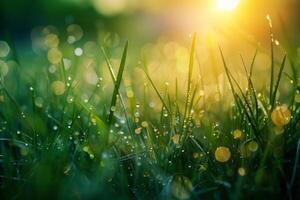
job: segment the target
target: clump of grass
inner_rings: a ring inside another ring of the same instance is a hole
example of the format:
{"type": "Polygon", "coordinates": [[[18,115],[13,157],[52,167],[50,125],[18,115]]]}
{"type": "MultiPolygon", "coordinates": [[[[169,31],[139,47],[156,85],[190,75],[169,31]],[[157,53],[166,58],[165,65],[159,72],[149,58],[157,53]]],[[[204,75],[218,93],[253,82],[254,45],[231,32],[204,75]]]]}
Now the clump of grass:
{"type": "MultiPolygon", "coordinates": [[[[255,52],[249,68],[241,56],[245,71],[248,88],[244,91],[232,72],[220,47],[220,56],[229,82],[234,104],[229,108],[207,110],[206,105],[210,103],[199,90],[203,83],[201,77],[197,79],[193,76],[197,43],[195,33],[192,40],[188,67],[187,88],[182,92],[178,86],[180,79],[176,78],[176,88],[173,96],[167,84],[163,91],[153,80],[146,61],[142,68],[148,81],[155,92],[155,96],[144,90],[144,104],[140,104],[137,99],[129,99],[124,94],[126,90],[122,83],[127,59],[128,43],[126,41],[117,75],[106,51],[102,46],[101,51],[109,73],[101,76],[110,76],[112,83],[112,90],[104,91],[104,84],[100,78],[95,86],[90,86],[89,96],[82,100],[81,95],[89,87],[82,87],[83,83],[73,79],[81,71],[65,70],[64,61],[61,62],[61,74],[50,75],[47,71],[44,78],[36,77],[34,82],[20,74],[17,91],[11,86],[12,76],[1,77],[1,99],[0,116],[1,131],[0,144],[1,152],[0,173],[1,195],[5,198],[91,198],[154,199],[172,199],[227,198],[234,199],[269,196],[276,198],[297,198],[297,187],[299,183],[299,136],[300,104],[294,101],[285,107],[285,114],[277,98],[280,82],[283,77],[286,55],[281,63],[275,84],[273,78],[277,66],[274,61],[274,47],[272,42],[271,49],[271,78],[269,95],[264,91],[256,91],[253,70],[259,49],[255,52]],[[149,111],[147,97],[157,98],[160,106],[159,112],[149,111]],[[50,86],[55,80],[63,83],[60,93],[53,92],[50,86]],[[202,100],[206,102],[200,110],[195,105],[202,100]],[[220,116],[221,122],[216,122],[215,113],[220,116]],[[276,122],[279,126],[274,123],[271,115],[276,116],[276,122]],[[103,99],[96,102],[96,95],[103,99]],[[41,96],[45,97],[41,104],[41,96]]],[[[220,108],[224,102],[218,102],[220,108]]]]}

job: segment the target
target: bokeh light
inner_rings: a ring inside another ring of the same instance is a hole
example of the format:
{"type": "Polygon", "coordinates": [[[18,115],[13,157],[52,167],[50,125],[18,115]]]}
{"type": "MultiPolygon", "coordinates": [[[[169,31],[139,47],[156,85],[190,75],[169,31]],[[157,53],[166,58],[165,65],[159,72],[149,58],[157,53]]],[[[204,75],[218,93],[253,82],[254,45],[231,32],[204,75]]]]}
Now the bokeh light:
{"type": "Polygon", "coordinates": [[[65,91],[66,87],[65,89],[65,83],[64,83],[61,81],[57,81],[59,80],[52,82],[51,84],[51,88],[54,94],[60,96],[58,95],[63,95],[65,91]]]}
{"type": "Polygon", "coordinates": [[[9,68],[6,62],[0,59],[0,68],[1,76],[6,76],[8,74],[9,68]]]}
{"type": "Polygon", "coordinates": [[[7,57],[10,51],[10,48],[7,42],[3,41],[0,41],[0,57],[3,57],[1,58],[6,57],[7,57]]]}

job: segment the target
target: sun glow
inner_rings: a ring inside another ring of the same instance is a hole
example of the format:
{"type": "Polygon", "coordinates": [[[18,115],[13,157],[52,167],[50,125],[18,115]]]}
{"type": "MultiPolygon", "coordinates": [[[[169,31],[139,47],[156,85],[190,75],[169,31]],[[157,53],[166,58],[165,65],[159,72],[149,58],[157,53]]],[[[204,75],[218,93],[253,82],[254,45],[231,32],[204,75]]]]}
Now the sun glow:
{"type": "Polygon", "coordinates": [[[239,2],[239,0],[216,0],[216,6],[218,10],[223,11],[233,11],[237,6],[239,2]]]}

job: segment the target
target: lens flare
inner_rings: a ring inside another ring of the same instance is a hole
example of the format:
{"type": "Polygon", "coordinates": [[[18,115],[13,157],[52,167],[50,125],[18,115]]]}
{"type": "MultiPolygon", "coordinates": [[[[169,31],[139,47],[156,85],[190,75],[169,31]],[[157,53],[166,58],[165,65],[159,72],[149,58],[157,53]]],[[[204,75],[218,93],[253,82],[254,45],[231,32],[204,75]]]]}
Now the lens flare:
{"type": "Polygon", "coordinates": [[[228,11],[226,12],[232,11],[236,8],[239,2],[239,0],[216,0],[216,6],[218,10],[223,11],[228,11]]]}

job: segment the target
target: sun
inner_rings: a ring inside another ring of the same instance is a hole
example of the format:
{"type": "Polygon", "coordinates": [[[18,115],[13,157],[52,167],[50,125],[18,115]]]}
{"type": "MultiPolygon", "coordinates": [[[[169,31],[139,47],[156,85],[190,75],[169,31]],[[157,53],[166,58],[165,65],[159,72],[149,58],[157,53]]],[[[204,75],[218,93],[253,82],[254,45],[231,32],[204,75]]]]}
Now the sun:
{"type": "Polygon", "coordinates": [[[218,10],[223,11],[228,11],[226,12],[232,11],[236,8],[239,2],[239,0],[216,0],[216,6],[218,10]]]}

